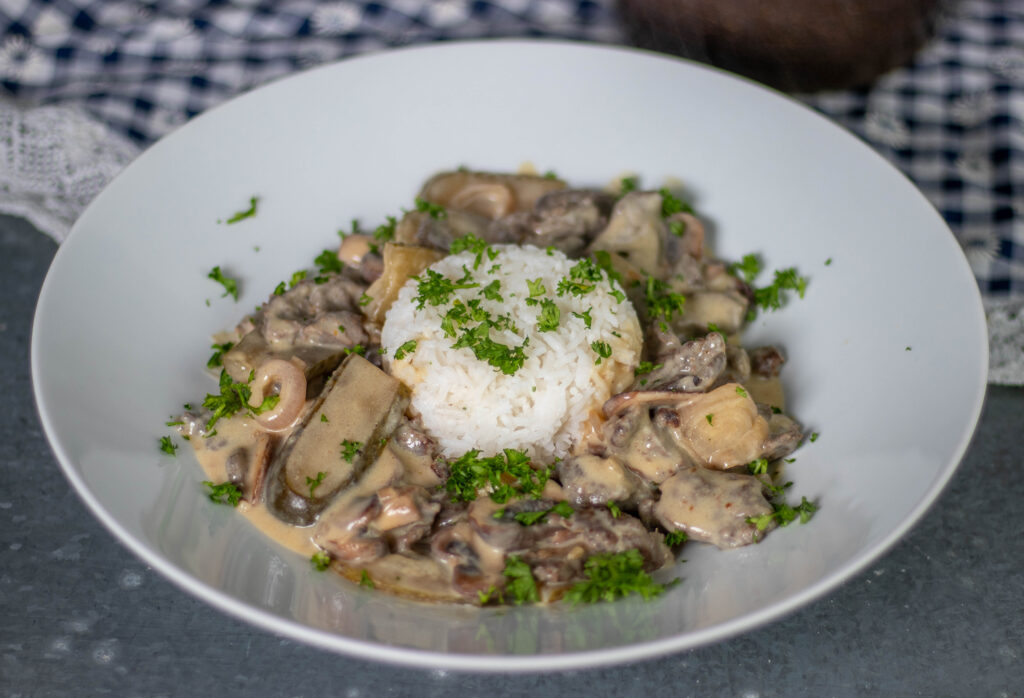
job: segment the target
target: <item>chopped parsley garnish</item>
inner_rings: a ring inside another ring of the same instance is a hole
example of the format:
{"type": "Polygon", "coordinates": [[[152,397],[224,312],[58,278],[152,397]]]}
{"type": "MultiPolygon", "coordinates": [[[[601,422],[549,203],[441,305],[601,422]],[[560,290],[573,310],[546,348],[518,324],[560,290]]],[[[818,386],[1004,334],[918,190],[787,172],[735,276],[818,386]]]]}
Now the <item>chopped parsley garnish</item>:
{"type": "Polygon", "coordinates": [[[453,348],[469,348],[477,359],[486,362],[506,375],[514,375],[523,365],[526,357],[524,350],[529,340],[528,336],[522,345],[513,347],[499,343],[489,337],[490,325],[485,323],[472,328],[464,329],[457,341],[453,344],[453,348]]]}
{"type": "Polygon", "coordinates": [[[526,282],[528,288],[529,296],[526,300],[527,305],[535,305],[539,302],[537,299],[546,293],[546,288],[539,276],[537,279],[533,280],[527,279],[526,282]]]}
{"type": "Polygon", "coordinates": [[[543,174],[543,178],[551,180],[557,180],[558,178],[557,174],[552,170],[548,170],[543,174]]]}
{"type": "Polygon", "coordinates": [[[685,202],[671,193],[668,189],[663,187],[659,191],[662,197],[662,216],[666,218],[677,213],[683,212],[693,214],[693,209],[685,202]]]}
{"type": "Polygon", "coordinates": [[[361,356],[365,356],[366,348],[361,344],[357,344],[352,347],[350,347],[343,349],[343,353],[347,356],[352,354],[356,354],[361,356]]]}
{"type": "Polygon", "coordinates": [[[664,364],[657,364],[647,361],[641,361],[634,370],[634,375],[638,376],[647,374],[662,367],[664,364]]]}
{"type": "Polygon", "coordinates": [[[748,254],[743,256],[741,262],[730,265],[730,271],[734,274],[739,273],[748,284],[752,283],[762,270],[762,263],[757,254],[748,254]]]}
{"type": "Polygon", "coordinates": [[[652,276],[648,276],[644,288],[644,296],[648,314],[653,321],[659,319],[664,323],[672,320],[676,313],[681,313],[685,304],[685,295],[671,291],[667,283],[652,276]]]}
{"type": "Polygon", "coordinates": [[[711,413],[705,415],[705,418],[709,425],[713,425],[713,416],[715,416],[711,413]]]}
{"type": "Polygon", "coordinates": [[[747,467],[750,473],[754,475],[763,474],[767,474],[768,470],[769,462],[766,458],[759,458],[747,464],[747,467]]]}
{"type": "Polygon", "coordinates": [[[286,287],[285,282],[281,281],[275,288],[272,295],[282,295],[286,292],[286,287]]]}
{"type": "Polygon", "coordinates": [[[509,578],[505,590],[507,594],[515,604],[532,603],[539,601],[539,596],[536,582],[528,564],[515,555],[509,555],[503,573],[505,577],[509,578]]]}
{"type": "Polygon", "coordinates": [[[345,439],[341,444],[341,457],[347,462],[352,463],[355,456],[360,452],[363,447],[363,443],[345,439]]]}
{"type": "Polygon", "coordinates": [[[396,217],[391,216],[386,216],[386,223],[379,226],[373,231],[372,235],[374,239],[380,242],[386,242],[392,240],[395,234],[397,223],[396,217]]]}
{"type": "Polygon", "coordinates": [[[754,289],[754,300],[755,304],[766,310],[776,310],[782,307],[782,290],[796,290],[800,298],[804,297],[808,281],[807,277],[799,277],[795,268],[774,271],[774,280],[772,284],[766,287],[754,289]]]}
{"type": "Polygon", "coordinates": [[[364,587],[371,589],[375,589],[375,585],[372,579],[365,568],[361,573],[359,584],[364,587]]]}
{"type": "Polygon", "coordinates": [[[319,267],[320,274],[332,273],[340,273],[344,265],[338,257],[336,252],[330,249],[326,249],[314,259],[314,263],[319,267]]]}
{"type": "Polygon", "coordinates": [[[322,483],[327,474],[326,472],[320,470],[315,478],[305,477],[306,483],[309,489],[311,499],[314,495],[315,491],[322,483]]]}
{"type": "Polygon", "coordinates": [[[581,297],[593,291],[597,283],[604,278],[601,268],[589,259],[582,259],[570,268],[568,277],[560,280],[557,287],[557,295],[562,296],[567,293],[581,297]]]}
{"type": "Polygon", "coordinates": [[[530,512],[520,512],[515,514],[513,518],[522,525],[527,526],[533,525],[541,522],[551,513],[555,513],[564,518],[570,517],[574,511],[566,501],[561,501],[548,509],[530,512]]]}
{"type": "Polygon", "coordinates": [[[591,556],[584,565],[584,572],[588,579],[572,586],[565,594],[565,598],[572,603],[593,603],[601,601],[610,601],[636,593],[649,600],[661,594],[666,589],[665,585],[657,583],[643,570],[644,559],[638,550],[633,549],[618,553],[605,553],[591,556]]]}
{"type": "Polygon", "coordinates": [[[628,176],[620,179],[620,190],[619,194],[620,198],[636,190],[638,186],[638,178],[635,176],[628,176]]]}
{"type": "Polygon", "coordinates": [[[556,304],[551,300],[546,298],[541,301],[541,310],[537,324],[537,328],[539,332],[543,332],[556,330],[559,326],[561,315],[560,310],[556,304]]]}
{"type": "Polygon", "coordinates": [[[274,407],[279,400],[279,396],[275,395],[266,396],[260,406],[253,408],[248,403],[252,391],[247,383],[236,382],[222,369],[219,380],[220,394],[207,394],[202,404],[203,407],[210,410],[212,414],[205,427],[208,431],[219,419],[229,417],[240,411],[248,411],[258,414],[274,407]]]}
{"type": "Polygon", "coordinates": [[[666,533],[664,538],[665,544],[671,547],[675,547],[684,543],[688,540],[688,535],[683,531],[677,530],[666,533]]]}
{"type": "Polygon", "coordinates": [[[451,243],[450,250],[450,254],[457,254],[467,250],[475,254],[473,269],[477,270],[482,262],[485,253],[491,262],[496,258],[498,252],[490,247],[486,241],[471,233],[470,233],[456,239],[451,243]]]}
{"type": "Polygon", "coordinates": [[[223,366],[222,360],[223,354],[229,350],[234,346],[233,342],[229,341],[221,344],[214,343],[210,347],[215,350],[213,355],[209,359],[206,366],[211,369],[223,366]]]}
{"type": "Polygon", "coordinates": [[[295,272],[294,272],[289,282],[289,288],[293,288],[300,282],[306,278],[307,274],[307,270],[300,270],[295,272]]]}
{"type": "Polygon", "coordinates": [[[201,482],[210,490],[207,496],[212,501],[217,503],[226,504],[236,507],[242,497],[242,492],[236,485],[229,482],[218,484],[208,481],[201,482]]]}
{"type": "Polygon", "coordinates": [[[330,422],[329,421],[327,417],[326,414],[321,413],[320,417],[320,421],[324,423],[330,422]]]}
{"type": "Polygon", "coordinates": [[[499,280],[495,280],[485,286],[480,290],[480,294],[486,299],[499,302],[504,302],[504,298],[500,295],[500,289],[501,285],[499,280]]]}
{"type": "Polygon", "coordinates": [[[808,501],[806,497],[802,497],[799,505],[793,507],[783,502],[772,502],[774,512],[748,518],[747,522],[754,525],[760,533],[764,531],[774,519],[780,527],[785,527],[798,518],[801,524],[807,523],[818,509],[816,505],[808,501]]]}
{"type": "Polygon", "coordinates": [[[169,455],[174,456],[178,446],[173,443],[170,437],[166,436],[160,437],[160,445],[159,447],[162,452],[169,455]]]}
{"type": "Polygon", "coordinates": [[[612,500],[606,501],[606,505],[610,512],[613,518],[619,518],[622,513],[620,507],[612,500]]]}
{"type": "Polygon", "coordinates": [[[684,236],[686,229],[686,223],[683,221],[676,220],[678,221],[671,221],[669,224],[669,229],[671,233],[679,237],[684,236]]]}
{"type": "Polygon", "coordinates": [[[611,346],[606,342],[598,340],[590,344],[591,349],[599,356],[595,361],[595,365],[601,364],[603,359],[610,358],[612,351],[611,346]]]}
{"type": "Polygon", "coordinates": [[[420,197],[416,197],[415,202],[416,210],[427,213],[432,218],[438,220],[443,219],[447,217],[447,213],[443,206],[426,201],[420,197]]]}
{"type": "Polygon", "coordinates": [[[587,329],[590,329],[592,325],[591,308],[589,308],[582,313],[572,312],[572,315],[583,320],[584,324],[587,329]]]}
{"type": "Polygon", "coordinates": [[[741,386],[737,386],[735,391],[737,395],[744,398],[748,397],[748,394],[746,390],[741,386]]]}
{"type": "Polygon", "coordinates": [[[407,354],[415,351],[417,346],[417,340],[409,340],[397,348],[394,353],[394,360],[402,360],[407,354]]]}
{"type": "Polygon", "coordinates": [[[449,462],[450,474],[445,486],[453,501],[474,501],[480,489],[490,489],[490,499],[499,504],[503,504],[515,496],[539,498],[550,475],[550,469],[534,469],[526,452],[513,449],[505,449],[502,454],[481,458],[479,450],[473,449],[454,461],[449,462]]]}
{"type": "Polygon", "coordinates": [[[311,556],[311,562],[317,571],[325,571],[329,567],[331,560],[330,556],[325,551],[318,551],[311,556]]]}
{"type": "Polygon", "coordinates": [[[238,287],[238,283],[235,279],[225,276],[218,265],[209,272],[207,277],[219,283],[225,288],[225,292],[222,297],[231,295],[236,302],[239,296],[238,287]]]}
{"type": "Polygon", "coordinates": [[[832,263],[832,258],[830,257],[825,260],[825,266],[830,266],[832,263]]]}
{"type": "Polygon", "coordinates": [[[358,304],[362,307],[364,307],[374,300],[373,298],[366,293],[364,291],[358,300],[358,304]]]}
{"type": "Polygon", "coordinates": [[[426,305],[439,306],[447,303],[455,291],[459,289],[474,288],[479,286],[477,282],[465,281],[453,281],[435,270],[427,269],[422,277],[418,276],[411,277],[418,282],[417,289],[418,293],[415,299],[417,303],[417,309],[423,309],[426,305]]]}
{"type": "Polygon", "coordinates": [[[817,432],[812,432],[809,438],[810,442],[814,442],[818,439],[819,435],[817,432]]]}
{"type": "Polygon", "coordinates": [[[226,220],[226,224],[233,224],[245,219],[256,216],[257,210],[257,206],[259,199],[258,197],[250,197],[250,205],[248,209],[234,213],[231,217],[226,220]]]}

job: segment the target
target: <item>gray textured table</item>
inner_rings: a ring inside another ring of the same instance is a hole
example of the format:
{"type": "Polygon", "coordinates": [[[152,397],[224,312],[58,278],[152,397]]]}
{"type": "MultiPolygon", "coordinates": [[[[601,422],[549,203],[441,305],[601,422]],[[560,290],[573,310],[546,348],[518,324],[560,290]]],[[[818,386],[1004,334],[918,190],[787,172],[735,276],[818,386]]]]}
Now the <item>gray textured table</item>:
{"type": "Polygon", "coordinates": [[[269,634],[220,613],[165,581],[128,552],[89,514],[65,480],[45,440],[33,405],[28,353],[33,307],[56,246],[22,220],[0,216],[0,393],[14,405],[0,423],[0,693],[6,696],[104,695],[143,696],[398,696],[555,695],[734,696],[745,698],[776,696],[1024,696],[1024,538],[1019,534],[1024,493],[1024,390],[990,387],[981,422],[964,462],[939,502],[903,541],[869,569],[833,594],[772,625],[715,645],[628,666],[544,675],[487,676],[404,669],[338,656],[269,634]]]}

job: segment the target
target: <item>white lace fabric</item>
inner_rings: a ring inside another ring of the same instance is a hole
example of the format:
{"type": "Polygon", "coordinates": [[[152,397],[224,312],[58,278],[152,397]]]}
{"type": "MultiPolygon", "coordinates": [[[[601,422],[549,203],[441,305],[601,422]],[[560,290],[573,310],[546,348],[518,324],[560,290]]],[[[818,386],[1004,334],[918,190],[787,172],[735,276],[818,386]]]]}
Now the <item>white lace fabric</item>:
{"type": "Polygon", "coordinates": [[[139,152],[140,148],[123,136],[112,131],[79,108],[72,106],[44,106],[22,109],[0,99],[0,212],[25,218],[37,228],[60,243],[65,239],[74,222],[85,208],[99,193],[139,152]]]}

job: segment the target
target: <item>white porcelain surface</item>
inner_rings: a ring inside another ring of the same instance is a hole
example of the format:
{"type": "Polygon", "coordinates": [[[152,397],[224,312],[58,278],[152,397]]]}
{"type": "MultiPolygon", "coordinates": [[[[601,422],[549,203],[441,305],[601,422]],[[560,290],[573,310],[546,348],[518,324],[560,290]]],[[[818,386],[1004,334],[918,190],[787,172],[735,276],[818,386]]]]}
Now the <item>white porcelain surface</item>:
{"type": "Polygon", "coordinates": [[[90,205],[55,258],[38,303],[32,346],[33,380],[44,427],[64,472],[96,515],[138,555],[184,588],[229,613],[309,643],[364,657],[428,667],[516,670],[592,666],[640,658],[703,644],[754,628],[833,589],[884,552],[924,513],[952,474],[969,441],[984,396],[987,353],[983,313],[973,277],[948,228],[911,184],[859,141],[809,110],[758,86],[700,66],[640,52],[555,43],[496,42],[440,45],[356,58],[283,80],[212,110],[150,148],[90,205]],[[228,507],[213,505],[200,492],[201,471],[186,447],[171,459],[156,450],[169,415],[212,388],[203,368],[212,332],[232,325],[295,269],[304,268],[354,217],[372,225],[410,203],[422,179],[443,167],[513,170],[526,160],[578,183],[600,185],[629,169],[650,186],[678,177],[713,231],[716,250],[726,259],[760,251],[771,269],[794,265],[811,278],[806,298],[756,320],[748,341],[780,343],[790,358],[783,374],[792,412],[821,438],[801,448],[789,470],[793,494],[819,501],[821,510],[810,524],[776,531],[760,545],[727,553],[692,544],[672,574],[684,581],[660,599],[580,607],[485,609],[427,605],[382,596],[313,570],[308,561],[263,538],[228,507]],[[205,276],[217,264],[244,281],[237,305],[205,276]],[[262,196],[258,216],[235,226],[216,223],[246,206],[250,195],[262,196]]]}

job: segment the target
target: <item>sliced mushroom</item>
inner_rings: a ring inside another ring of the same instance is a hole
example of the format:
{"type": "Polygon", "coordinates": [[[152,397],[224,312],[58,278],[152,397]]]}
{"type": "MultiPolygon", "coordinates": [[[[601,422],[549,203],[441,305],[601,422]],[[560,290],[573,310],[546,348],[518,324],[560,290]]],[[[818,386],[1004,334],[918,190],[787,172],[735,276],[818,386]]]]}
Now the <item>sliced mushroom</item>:
{"type": "Polygon", "coordinates": [[[652,342],[656,348],[656,367],[649,375],[638,377],[646,382],[645,387],[650,390],[669,390],[687,392],[704,392],[710,390],[727,365],[727,346],[723,337],[717,332],[712,332],[701,338],[682,343],[674,335],[654,326],[651,331],[652,342]]]}
{"type": "Polygon", "coordinates": [[[255,419],[265,431],[280,432],[290,429],[301,416],[305,405],[307,383],[303,370],[291,362],[281,359],[269,359],[261,364],[250,384],[252,392],[249,403],[252,408],[261,406],[265,398],[273,394],[278,397],[277,404],[272,408],[256,415],[255,419]]]}
{"type": "Polygon", "coordinates": [[[355,481],[367,467],[376,461],[389,435],[397,426],[408,403],[408,394],[404,386],[361,357],[353,354],[344,362],[330,379],[321,396],[308,413],[304,425],[290,435],[275,456],[268,472],[265,496],[268,509],[281,520],[299,526],[310,525],[335,496],[355,481]]]}
{"type": "Polygon", "coordinates": [[[588,454],[583,454],[560,462],[557,467],[558,476],[567,499],[572,504],[578,506],[606,506],[610,501],[623,508],[634,508],[638,493],[643,489],[639,478],[615,459],[588,454]]]}
{"type": "Polygon", "coordinates": [[[764,456],[765,444],[770,432],[767,421],[759,414],[757,406],[742,387],[734,383],[728,383],[707,393],[680,394],[680,400],[672,407],[659,407],[654,410],[654,422],[669,436],[671,440],[697,463],[712,468],[723,469],[746,464],[764,456]]]}
{"type": "MultiPolygon", "coordinates": [[[[613,456],[631,470],[650,482],[660,483],[673,474],[680,467],[690,462],[685,454],[669,439],[663,438],[661,431],[652,424],[648,405],[634,405],[622,410],[605,424],[604,431],[607,455],[613,456]]],[[[678,399],[678,394],[672,394],[673,398],[678,399]]]]}

